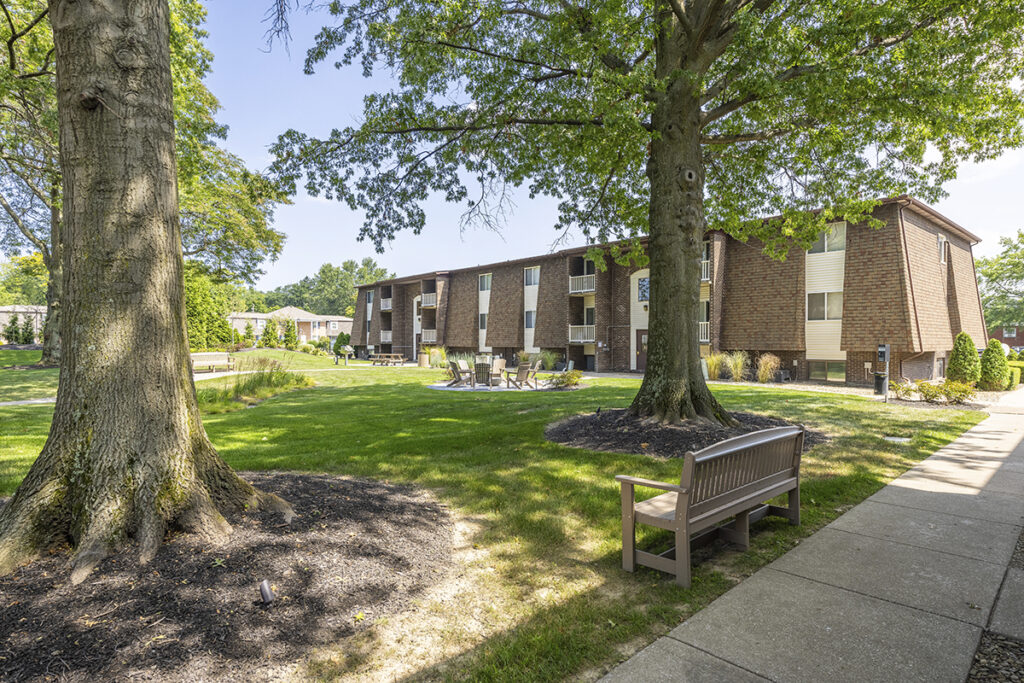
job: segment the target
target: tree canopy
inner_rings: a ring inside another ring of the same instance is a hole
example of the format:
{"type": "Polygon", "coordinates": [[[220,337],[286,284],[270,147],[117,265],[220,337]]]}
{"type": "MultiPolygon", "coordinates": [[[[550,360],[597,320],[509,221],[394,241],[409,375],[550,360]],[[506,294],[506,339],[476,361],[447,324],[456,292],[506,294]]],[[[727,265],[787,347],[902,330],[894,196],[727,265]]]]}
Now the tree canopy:
{"type": "Polygon", "coordinates": [[[278,138],[276,171],[289,183],[303,180],[308,193],[335,198],[366,214],[361,235],[381,247],[405,228],[418,233],[424,226],[423,202],[433,194],[466,206],[466,221],[491,224],[506,211],[511,186],[561,199],[558,228],[578,227],[595,240],[648,233],[650,191],[645,173],[651,142],[668,134],[652,116],[657,105],[681,89],[693,92],[697,107],[691,122],[698,130],[705,184],[703,199],[709,225],[744,239],[756,235],[777,256],[795,241],[805,247],[834,216],[861,217],[875,198],[910,193],[934,201],[961,161],[984,159],[1022,141],[1021,42],[1024,14],[1019,0],[938,0],[791,2],[765,0],[608,2],[545,0],[454,0],[445,3],[362,0],[327,5],[335,23],[324,28],[305,58],[308,73],[327,61],[340,68],[358,64],[366,75],[382,69],[395,72],[395,88],[365,97],[362,121],[321,138],[293,130],[278,138]],[[655,64],[670,51],[663,70],[655,64]]]}
{"type": "Polygon", "coordinates": [[[15,256],[6,262],[0,265],[0,305],[45,305],[46,299],[47,273],[41,254],[37,252],[23,256],[15,256]]]}
{"type": "Polygon", "coordinates": [[[266,293],[266,303],[271,308],[279,308],[285,306],[295,306],[320,315],[353,315],[357,294],[357,286],[393,277],[392,273],[380,266],[372,258],[366,257],[360,263],[353,260],[345,260],[340,267],[324,263],[315,275],[306,277],[298,282],[280,287],[266,293]]]}
{"type": "Polygon", "coordinates": [[[1000,237],[1001,253],[993,257],[979,259],[977,263],[986,322],[989,327],[1018,325],[1024,322],[1024,230],[1018,230],[1015,236],[1000,237]]]}

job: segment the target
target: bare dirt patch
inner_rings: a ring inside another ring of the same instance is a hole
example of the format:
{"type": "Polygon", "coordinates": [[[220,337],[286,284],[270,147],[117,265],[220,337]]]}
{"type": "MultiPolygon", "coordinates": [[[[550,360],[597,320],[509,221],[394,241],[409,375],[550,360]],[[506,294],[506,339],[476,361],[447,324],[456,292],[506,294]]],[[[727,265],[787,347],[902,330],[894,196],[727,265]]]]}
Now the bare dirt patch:
{"type": "Polygon", "coordinates": [[[449,512],[425,492],[409,487],[343,477],[284,473],[246,473],[247,480],[290,501],[299,517],[286,527],[278,516],[251,511],[231,519],[235,530],[226,544],[213,548],[187,536],[173,536],[150,564],[141,567],[130,553],[107,559],[85,584],[70,586],[67,551],[54,553],[0,579],[0,681],[175,680],[260,681],[292,676],[311,650],[357,634],[387,615],[399,613],[449,573],[453,535],[449,512]],[[277,599],[267,607],[259,601],[258,583],[266,577],[275,588],[277,599]]]}
{"type": "MultiPolygon", "coordinates": [[[[619,409],[579,415],[554,423],[547,428],[545,435],[548,440],[569,446],[599,451],[644,454],[667,458],[682,457],[688,451],[696,451],[729,438],[753,431],[773,427],[793,425],[785,420],[749,413],[731,413],[740,424],[735,427],[726,427],[706,421],[690,421],[674,425],[653,424],[646,420],[628,415],[626,410],[619,409]]],[[[830,439],[824,433],[808,429],[805,435],[804,450],[830,439]]]]}

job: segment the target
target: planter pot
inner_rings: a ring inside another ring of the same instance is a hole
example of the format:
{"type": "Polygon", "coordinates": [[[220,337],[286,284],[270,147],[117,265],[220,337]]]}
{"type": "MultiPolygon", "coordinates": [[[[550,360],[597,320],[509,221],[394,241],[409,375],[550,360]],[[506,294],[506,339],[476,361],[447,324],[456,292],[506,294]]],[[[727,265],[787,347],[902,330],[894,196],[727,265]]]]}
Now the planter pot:
{"type": "Polygon", "coordinates": [[[430,361],[429,354],[425,353],[418,353],[418,367],[425,368],[429,367],[430,361]]]}

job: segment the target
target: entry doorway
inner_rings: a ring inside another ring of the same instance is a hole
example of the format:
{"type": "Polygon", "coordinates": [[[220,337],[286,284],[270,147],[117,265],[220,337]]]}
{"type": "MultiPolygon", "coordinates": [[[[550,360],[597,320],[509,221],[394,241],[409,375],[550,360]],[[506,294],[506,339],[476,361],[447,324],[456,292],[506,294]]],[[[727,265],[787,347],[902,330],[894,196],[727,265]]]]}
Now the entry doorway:
{"type": "Polygon", "coordinates": [[[648,329],[636,330],[636,367],[638,371],[643,371],[646,369],[648,345],[648,329]]]}

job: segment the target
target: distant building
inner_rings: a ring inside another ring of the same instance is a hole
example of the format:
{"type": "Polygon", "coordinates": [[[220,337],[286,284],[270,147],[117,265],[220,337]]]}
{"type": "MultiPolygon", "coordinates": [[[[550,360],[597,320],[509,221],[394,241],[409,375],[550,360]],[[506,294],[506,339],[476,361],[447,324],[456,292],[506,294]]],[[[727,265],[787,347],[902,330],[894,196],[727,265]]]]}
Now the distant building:
{"type": "Polygon", "coordinates": [[[1014,349],[1019,349],[1024,347],[1024,323],[1016,323],[1018,324],[998,327],[995,327],[990,330],[990,337],[999,341],[1014,349]]]}
{"type": "Polygon", "coordinates": [[[329,338],[332,345],[340,333],[351,334],[353,320],[349,317],[333,315],[318,315],[293,306],[287,306],[268,313],[242,312],[231,312],[228,317],[229,325],[241,334],[245,333],[246,325],[251,323],[254,335],[258,338],[270,320],[293,320],[296,324],[300,343],[312,343],[324,337],[329,338]]]}
{"type": "Polygon", "coordinates": [[[19,326],[24,325],[25,317],[30,317],[32,320],[37,342],[41,343],[41,339],[44,321],[46,316],[46,306],[28,305],[8,305],[6,306],[0,306],[0,330],[7,325],[11,317],[16,315],[18,320],[19,326]]]}

